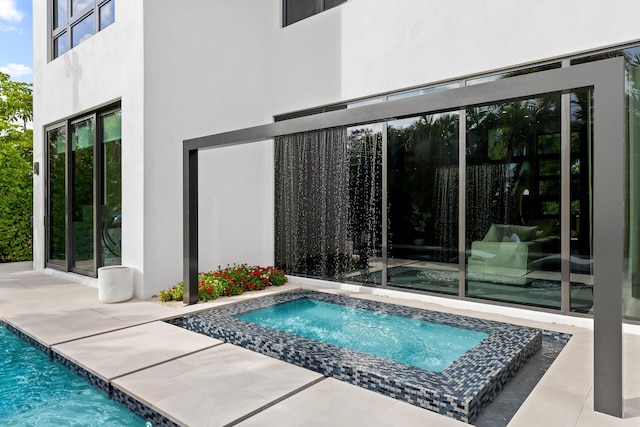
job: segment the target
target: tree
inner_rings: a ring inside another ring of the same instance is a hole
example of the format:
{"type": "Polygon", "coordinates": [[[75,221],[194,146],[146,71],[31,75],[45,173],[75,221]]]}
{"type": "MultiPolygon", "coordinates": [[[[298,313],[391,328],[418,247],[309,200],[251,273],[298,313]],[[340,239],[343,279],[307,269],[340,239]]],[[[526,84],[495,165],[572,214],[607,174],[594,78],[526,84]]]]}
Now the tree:
{"type": "Polygon", "coordinates": [[[32,212],[32,165],[33,131],[27,127],[32,118],[33,111],[32,102],[32,84],[11,81],[8,75],[0,72],[0,262],[32,260],[32,250],[31,246],[32,230],[31,222],[32,212]]]}

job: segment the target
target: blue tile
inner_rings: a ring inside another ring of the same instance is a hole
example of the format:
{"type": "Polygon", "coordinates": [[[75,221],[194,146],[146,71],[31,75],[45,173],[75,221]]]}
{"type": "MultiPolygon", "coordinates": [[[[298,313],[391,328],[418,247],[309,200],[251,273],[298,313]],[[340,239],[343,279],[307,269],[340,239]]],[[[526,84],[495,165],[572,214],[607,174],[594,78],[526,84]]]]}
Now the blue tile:
{"type": "Polygon", "coordinates": [[[178,425],[120,390],[113,388],[110,383],[91,373],[82,367],[71,361],[60,354],[52,351],[51,348],[37,341],[6,322],[0,320],[0,327],[3,327],[44,353],[54,361],[60,364],[87,382],[100,390],[118,402],[122,404],[146,420],[152,423],[154,427],[177,427],[178,425]]]}
{"type": "MultiPolygon", "coordinates": [[[[251,300],[187,316],[182,319],[183,327],[320,373],[466,422],[472,422],[541,346],[543,331],[509,324],[347,297],[304,290],[298,290],[251,300]],[[239,320],[235,315],[272,306],[302,298],[307,298],[458,327],[468,328],[488,333],[486,338],[441,372],[437,373],[354,351],[239,320]]],[[[548,333],[545,338],[561,342],[569,338],[567,334],[548,333]]]]}

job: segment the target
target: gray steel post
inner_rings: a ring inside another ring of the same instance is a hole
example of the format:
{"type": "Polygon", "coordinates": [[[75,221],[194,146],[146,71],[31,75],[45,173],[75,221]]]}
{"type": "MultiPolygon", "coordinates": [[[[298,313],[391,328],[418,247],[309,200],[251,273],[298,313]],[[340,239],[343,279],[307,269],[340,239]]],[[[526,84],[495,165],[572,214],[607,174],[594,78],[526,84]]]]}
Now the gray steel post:
{"type": "Polygon", "coordinates": [[[508,100],[519,99],[560,92],[564,93],[593,88],[595,109],[594,132],[594,295],[594,410],[621,418],[623,405],[622,383],[622,301],[625,194],[624,156],[625,138],[625,97],[624,58],[614,58],[569,67],[513,77],[507,79],[349,109],[302,117],[184,141],[184,266],[185,302],[193,303],[197,301],[198,226],[197,207],[197,150],[242,144],[305,131],[342,126],[352,126],[395,118],[457,110],[508,100]]]}
{"type": "Polygon", "coordinates": [[[594,87],[594,139],[593,156],[594,246],[594,406],[596,411],[619,417],[623,414],[622,328],[623,314],[622,298],[625,212],[625,92],[625,80],[622,59],[618,58],[619,65],[600,77],[594,87]]]}
{"type": "Polygon", "coordinates": [[[183,301],[187,304],[195,304],[198,300],[198,149],[189,149],[186,145],[183,151],[183,282],[184,288],[183,301]]]}

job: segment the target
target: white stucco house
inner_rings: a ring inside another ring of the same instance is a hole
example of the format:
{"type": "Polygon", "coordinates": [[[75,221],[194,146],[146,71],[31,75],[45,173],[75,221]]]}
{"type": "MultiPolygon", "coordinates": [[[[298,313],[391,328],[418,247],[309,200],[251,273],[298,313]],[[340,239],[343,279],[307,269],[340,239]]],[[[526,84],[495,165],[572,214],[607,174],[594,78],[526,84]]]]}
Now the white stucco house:
{"type": "Polygon", "coordinates": [[[34,268],[96,279],[99,267],[119,264],[133,267],[135,297],[146,299],[184,279],[190,256],[183,229],[198,237],[197,267],[201,272],[234,263],[277,265],[292,275],[402,290],[589,318],[604,274],[616,284],[605,292],[621,302],[606,307],[630,323],[640,318],[640,91],[640,3],[634,0],[491,1],[265,0],[171,2],[164,0],[50,0],[33,2],[34,52],[34,161],[41,166],[34,178],[34,268]],[[182,200],[186,184],[182,160],[189,150],[198,151],[197,203],[182,200]],[[598,74],[610,69],[624,102],[610,102],[599,88],[610,81],[598,74]],[[196,228],[182,213],[196,206],[199,214],[196,228]]]}
{"type": "MultiPolygon", "coordinates": [[[[329,1],[287,7],[287,1],[193,2],[179,9],[164,1],[67,1],[34,2],[35,162],[41,163],[43,173],[35,176],[34,264],[37,269],[49,268],[94,277],[102,265],[121,264],[135,268],[135,294],[144,299],[182,279],[183,236],[182,225],[182,141],[308,115],[454,88],[621,55],[627,57],[628,92],[635,103],[639,32],[633,21],[636,2],[548,2],[525,5],[502,1],[457,3],[329,1]]],[[[274,141],[203,151],[199,159],[200,205],[200,270],[230,263],[281,264],[292,256],[276,251],[276,195],[274,163],[274,141]]],[[[466,158],[467,167],[492,164],[512,170],[517,163],[538,169],[504,206],[514,212],[492,221],[532,227],[557,241],[547,249],[532,243],[512,272],[518,283],[528,283],[530,270],[559,271],[542,262],[537,269],[532,262],[544,255],[561,255],[560,247],[581,259],[568,272],[592,274],[587,265],[593,249],[591,207],[586,206],[591,176],[578,152],[590,151],[590,141],[579,141],[579,129],[572,132],[576,155],[560,159],[560,148],[549,145],[558,138],[560,126],[572,118],[558,115],[537,131],[549,146],[536,158],[511,147],[507,158],[487,153],[466,158]],[[565,184],[559,177],[563,161],[575,176],[565,184]],[[560,230],[563,212],[568,210],[567,230],[560,230]],[[569,186],[560,198],[559,186],[569,186]],[[555,177],[540,185],[546,175],[555,177]]],[[[386,204],[400,197],[413,200],[407,206],[384,208],[387,227],[376,227],[367,259],[409,259],[457,265],[450,253],[466,249],[470,273],[491,269],[471,243],[486,239],[487,226],[471,233],[475,219],[467,214],[466,238],[439,235],[435,230],[452,224],[435,221],[458,206],[425,213],[419,232],[407,226],[427,205],[443,204],[431,195],[418,197],[384,182],[386,204]]],[[[626,181],[626,264],[630,277],[636,275],[637,223],[635,180],[626,181]]],[[[401,167],[432,169],[461,167],[448,158],[432,164],[415,154],[395,166],[385,157],[385,179],[403,180],[401,167]]],[[[479,137],[469,125],[461,144],[462,125],[456,112],[455,135],[457,149],[479,137]]],[[[628,160],[636,156],[635,114],[629,114],[628,160]]],[[[387,121],[383,136],[389,144],[389,129],[402,130],[411,124],[387,121]]],[[[494,138],[506,124],[495,123],[482,131],[494,138]]],[[[628,317],[638,317],[640,310],[629,297],[628,317]]],[[[393,281],[388,274],[373,280],[374,284],[391,285],[393,281]]],[[[589,312],[589,303],[584,301],[574,311],[589,312]]],[[[383,155],[400,158],[386,146],[383,155]]],[[[428,175],[406,177],[432,181],[428,175]]],[[[577,277],[588,287],[591,279],[577,277]]],[[[469,154],[476,146],[462,147],[469,154]]],[[[353,246],[353,236],[343,239],[353,246]]],[[[468,168],[467,185],[472,185],[468,168]]]]}
{"type": "MultiPolygon", "coordinates": [[[[57,1],[34,4],[35,161],[43,165],[43,173],[35,177],[34,263],[37,269],[52,268],[95,277],[100,266],[120,263],[135,268],[135,294],[144,299],[182,279],[182,140],[270,123],[276,119],[359,105],[358,101],[390,99],[410,90],[437,87],[441,90],[518,73],[569,66],[582,58],[614,56],[624,50],[632,61],[640,34],[633,21],[635,2],[548,2],[522,6],[503,1],[450,3],[337,1],[288,11],[283,1],[245,1],[226,4],[193,1],[179,10],[164,1],[57,1]],[[86,151],[87,162],[81,164],[78,158],[86,151]]],[[[274,264],[274,144],[268,142],[202,152],[200,162],[200,268],[205,269],[236,262],[274,264]]],[[[550,219],[558,209],[530,214],[534,220],[550,219]]],[[[629,211],[627,229],[635,232],[634,211],[629,211]]],[[[576,240],[589,233],[578,233],[574,223],[568,235],[576,240]]],[[[583,249],[569,247],[570,252],[589,258],[583,249]]],[[[626,243],[635,252],[635,238],[626,243]]],[[[409,246],[404,236],[396,244],[409,246]]],[[[410,217],[401,211],[398,222],[410,217]]],[[[630,82],[637,71],[630,66],[630,82]]]]}

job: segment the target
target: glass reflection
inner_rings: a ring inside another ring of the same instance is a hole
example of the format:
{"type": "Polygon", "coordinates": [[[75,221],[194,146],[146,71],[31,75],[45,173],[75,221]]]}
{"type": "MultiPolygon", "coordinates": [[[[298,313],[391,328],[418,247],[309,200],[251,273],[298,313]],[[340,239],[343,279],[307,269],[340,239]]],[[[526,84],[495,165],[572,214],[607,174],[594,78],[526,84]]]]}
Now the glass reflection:
{"type": "Polygon", "coordinates": [[[554,69],[561,68],[561,62],[555,62],[544,65],[521,69],[519,70],[499,73],[487,76],[480,77],[466,80],[466,85],[468,86],[485,83],[491,82],[511,77],[528,74],[549,70],[554,69]]]}
{"type": "Polygon", "coordinates": [[[54,39],[53,54],[54,58],[56,58],[63,54],[69,50],[68,33],[64,31],[61,35],[54,39]]]}
{"type": "Polygon", "coordinates": [[[54,22],[53,28],[56,29],[62,25],[66,24],[68,18],[67,13],[67,0],[54,0],[53,13],[53,24],[54,22]]]}
{"type": "Polygon", "coordinates": [[[316,9],[316,0],[287,0],[286,3],[286,16],[285,21],[287,26],[288,25],[309,17],[321,11],[316,9]]]}
{"type": "Polygon", "coordinates": [[[276,139],[275,148],[275,172],[276,264],[290,274],[333,280],[363,283],[379,283],[382,265],[380,260],[381,236],[381,181],[382,129],[380,125],[368,125],[354,128],[337,128],[284,136],[276,139]]]}
{"type": "Polygon", "coordinates": [[[47,132],[48,146],[48,210],[47,214],[49,218],[48,225],[48,245],[47,262],[64,266],[66,265],[66,238],[65,215],[66,210],[65,185],[66,157],[66,128],[64,126],[47,132]]]}
{"type": "Polygon", "coordinates": [[[459,287],[458,258],[458,188],[459,178],[458,155],[458,136],[459,122],[457,113],[442,113],[392,121],[388,123],[388,226],[388,285],[457,295],[459,287]]]}
{"type": "MultiPolygon", "coordinates": [[[[625,58],[626,91],[628,110],[627,120],[628,132],[628,160],[626,165],[628,173],[627,185],[625,189],[627,212],[627,219],[625,225],[625,229],[628,239],[625,249],[625,273],[626,279],[623,284],[623,300],[625,317],[632,319],[640,319],[640,47],[633,47],[628,49],[613,51],[572,60],[571,65],[617,57],[625,58]]],[[[582,105],[577,104],[573,107],[585,112],[587,107],[583,101],[582,105]]],[[[584,218],[580,215],[580,225],[584,218]]],[[[587,140],[582,138],[575,143],[587,140]]]]}
{"type": "Polygon", "coordinates": [[[75,47],[79,44],[87,39],[93,35],[95,26],[95,18],[93,13],[82,20],[77,24],[72,27],[72,46],[70,47],[75,47]]]}
{"type": "Polygon", "coordinates": [[[339,5],[345,2],[347,0],[325,0],[324,3],[324,8],[325,10],[339,5]]]}
{"type": "Polygon", "coordinates": [[[114,11],[115,5],[115,0],[111,0],[100,7],[99,13],[100,17],[99,30],[102,30],[115,22],[115,15],[114,11]]]}
{"type": "Polygon", "coordinates": [[[94,0],[72,0],[72,16],[76,16],[92,3],[94,3],[94,0]]]}
{"type": "Polygon", "coordinates": [[[627,204],[629,208],[628,233],[629,238],[627,264],[628,268],[627,275],[628,279],[625,283],[623,291],[623,297],[626,317],[640,320],[640,47],[624,50],[627,67],[627,97],[628,101],[629,153],[630,160],[628,164],[629,172],[627,204]]]}
{"type": "Polygon", "coordinates": [[[101,117],[102,123],[103,175],[102,207],[103,217],[101,231],[102,235],[101,243],[102,265],[112,265],[121,264],[122,242],[122,237],[121,233],[122,225],[121,195],[122,191],[121,168],[121,112],[117,111],[101,117]]]}
{"type": "Polygon", "coordinates": [[[83,270],[90,273],[95,272],[94,261],[94,227],[94,209],[93,205],[94,197],[94,122],[92,118],[71,125],[72,175],[72,210],[71,215],[73,243],[73,253],[72,268],[83,270]]]}
{"type": "Polygon", "coordinates": [[[466,276],[467,296],[485,299],[561,309],[560,246],[560,197],[559,192],[540,190],[560,187],[560,95],[478,107],[467,111],[466,230],[467,272],[466,276]]]}
{"type": "Polygon", "coordinates": [[[571,144],[570,167],[571,180],[570,195],[570,251],[571,311],[589,313],[593,306],[593,269],[592,208],[593,183],[592,166],[592,95],[590,91],[571,93],[571,144]]]}
{"type": "Polygon", "coordinates": [[[387,100],[393,100],[407,98],[420,95],[444,91],[452,89],[459,87],[459,83],[452,83],[450,84],[427,87],[388,95],[387,100]]]}

